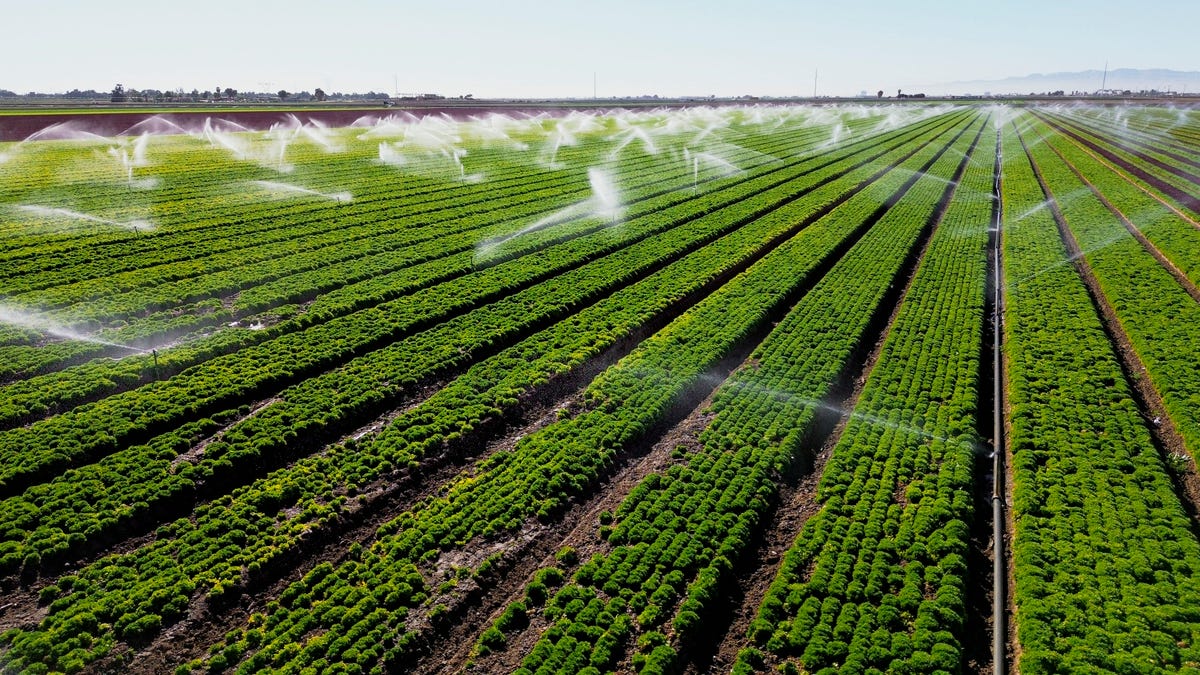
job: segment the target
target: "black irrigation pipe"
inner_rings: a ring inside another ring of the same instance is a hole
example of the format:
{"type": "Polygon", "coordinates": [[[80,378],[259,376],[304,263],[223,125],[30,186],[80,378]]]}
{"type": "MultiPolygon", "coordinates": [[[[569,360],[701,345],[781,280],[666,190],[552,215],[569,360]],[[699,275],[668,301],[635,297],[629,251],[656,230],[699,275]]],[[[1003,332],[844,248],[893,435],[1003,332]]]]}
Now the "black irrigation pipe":
{"type": "Polygon", "coordinates": [[[1005,623],[1006,603],[1005,585],[1006,573],[1004,539],[1004,483],[1003,394],[1001,360],[1003,305],[1002,250],[1002,212],[1001,185],[1002,157],[1001,132],[997,127],[997,146],[994,171],[993,200],[993,228],[994,292],[992,312],[993,334],[993,489],[992,497],[993,514],[993,675],[1005,675],[1005,646],[1007,635],[1005,623]]]}

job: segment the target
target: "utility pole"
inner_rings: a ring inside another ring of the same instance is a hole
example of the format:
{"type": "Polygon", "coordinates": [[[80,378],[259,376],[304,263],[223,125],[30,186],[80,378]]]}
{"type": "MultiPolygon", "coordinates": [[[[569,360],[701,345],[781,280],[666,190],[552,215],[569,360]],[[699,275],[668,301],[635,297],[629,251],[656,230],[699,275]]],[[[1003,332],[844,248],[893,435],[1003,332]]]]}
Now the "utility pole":
{"type": "Polygon", "coordinates": [[[598,98],[597,93],[597,74],[594,70],[593,77],[593,98],[594,100],[598,98]]]}
{"type": "Polygon", "coordinates": [[[817,90],[818,74],[819,70],[815,68],[814,71],[813,99],[817,98],[817,90]]]}
{"type": "Polygon", "coordinates": [[[1107,72],[1108,66],[1108,61],[1106,60],[1103,73],[1101,91],[1105,91],[1106,87],[1107,72]]]}

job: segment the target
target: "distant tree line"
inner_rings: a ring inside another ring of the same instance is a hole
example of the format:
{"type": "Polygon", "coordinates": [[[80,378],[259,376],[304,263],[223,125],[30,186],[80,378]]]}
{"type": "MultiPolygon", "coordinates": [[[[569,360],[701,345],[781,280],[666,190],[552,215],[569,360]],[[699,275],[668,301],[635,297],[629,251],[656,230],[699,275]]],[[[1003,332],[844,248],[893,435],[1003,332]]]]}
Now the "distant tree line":
{"type": "Polygon", "coordinates": [[[34,100],[55,99],[67,99],[71,100],[144,103],[181,103],[289,101],[294,102],[352,100],[381,100],[390,98],[389,93],[370,91],[365,93],[351,92],[326,92],[319,87],[311,91],[289,92],[285,90],[274,92],[243,92],[227,87],[218,87],[202,90],[195,88],[188,92],[181,88],[167,89],[146,88],[139,89],[118,84],[112,90],[106,91],[73,89],[67,92],[44,93],[32,91],[22,94],[0,87],[0,99],[34,100]]]}

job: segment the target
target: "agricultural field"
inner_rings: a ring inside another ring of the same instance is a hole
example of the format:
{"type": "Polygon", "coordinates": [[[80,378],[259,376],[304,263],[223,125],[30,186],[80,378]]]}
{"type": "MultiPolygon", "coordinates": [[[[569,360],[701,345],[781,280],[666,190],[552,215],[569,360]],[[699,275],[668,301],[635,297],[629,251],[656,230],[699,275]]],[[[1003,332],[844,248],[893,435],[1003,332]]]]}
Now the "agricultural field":
{"type": "Polygon", "coordinates": [[[1200,113],[1185,108],[914,104],[415,114],[383,111],[332,124],[304,112],[144,117],[116,134],[71,116],[0,148],[0,673],[707,673],[1200,672],[1200,113]]]}

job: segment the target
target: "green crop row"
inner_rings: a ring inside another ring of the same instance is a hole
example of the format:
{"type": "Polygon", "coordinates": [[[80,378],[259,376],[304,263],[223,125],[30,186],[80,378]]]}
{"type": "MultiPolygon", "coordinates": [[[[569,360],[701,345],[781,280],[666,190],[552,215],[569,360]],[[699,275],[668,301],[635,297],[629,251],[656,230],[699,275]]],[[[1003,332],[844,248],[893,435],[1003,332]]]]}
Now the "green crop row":
{"type": "Polygon", "coordinates": [[[981,443],[976,433],[988,235],[993,206],[991,194],[996,137],[988,125],[929,248],[850,418],[826,465],[816,494],[821,509],[807,520],[767,592],[749,633],[757,648],[743,651],[734,672],[752,672],[763,667],[765,653],[782,662],[784,670],[818,673],[955,672],[962,670],[969,528],[972,517],[972,460],[981,443]]]}
{"type": "Polygon", "coordinates": [[[1200,126],[1193,112],[1185,109],[1163,109],[1151,106],[1133,108],[1102,110],[1083,108],[1071,111],[1075,118],[1097,122],[1117,123],[1123,130],[1141,132],[1151,139],[1163,141],[1174,141],[1176,145],[1182,144],[1185,148],[1200,141],[1200,126]]]}
{"type": "MultiPolygon", "coordinates": [[[[407,568],[416,562],[435,560],[441,551],[457,548],[481,537],[519,529],[530,517],[552,521],[573,496],[585,494],[623,451],[653,428],[681,396],[742,341],[762,328],[774,312],[787,306],[788,298],[812,281],[810,276],[856,232],[865,228],[862,211],[857,223],[828,218],[807,228],[681,316],[595,380],[585,394],[584,411],[525,437],[510,451],[496,454],[449,486],[444,496],[428,500],[380,528],[380,537],[369,550],[371,569],[407,568]]],[[[339,605],[310,592],[306,583],[285,590],[273,615],[281,617],[274,636],[269,636],[236,670],[247,673],[266,666],[289,669],[313,662],[345,663],[345,655],[335,651],[307,652],[308,644],[291,647],[285,636],[296,631],[285,619],[299,601],[310,608],[309,615],[327,616],[339,605]]],[[[397,612],[384,624],[397,645],[383,655],[386,662],[401,662],[415,637],[403,624],[407,612],[397,612]]],[[[217,651],[244,643],[242,634],[213,647],[217,651]]],[[[353,582],[336,567],[342,587],[353,582]]],[[[938,149],[929,147],[919,154],[927,157],[938,149]]],[[[918,166],[926,160],[919,156],[911,160],[918,166]]]]}
{"type": "MultiPolygon", "coordinates": [[[[271,227],[266,223],[257,223],[253,230],[243,229],[244,181],[278,176],[270,169],[245,170],[232,160],[205,165],[204,158],[214,156],[213,151],[198,151],[190,140],[186,145],[176,142],[167,146],[179,150],[165,161],[165,166],[183,174],[179,183],[169,183],[168,190],[151,192],[155,199],[154,214],[165,218],[169,230],[140,241],[125,235],[98,248],[92,238],[75,235],[63,245],[45,241],[45,234],[31,239],[28,247],[20,248],[11,240],[4,256],[23,258],[29,272],[44,266],[59,267],[67,262],[86,263],[96,254],[153,252],[157,259],[169,259],[177,246],[189,251],[199,242],[227,239],[230,229],[239,234],[252,234],[271,227]],[[196,184],[207,181],[224,190],[214,196],[214,219],[195,220],[194,212],[211,210],[205,203],[175,198],[177,193],[194,191],[196,184]]],[[[459,183],[447,185],[445,178],[430,182],[414,178],[407,164],[402,170],[380,166],[374,160],[375,140],[366,143],[369,152],[356,151],[348,155],[307,151],[298,171],[284,180],[313,180],[317,189],[323,186],[335,191],[360,186],[385,198],[403,194],[405,207],[462,195],[500,197],[503,189],[529,190],[538,184],[562,181],[563,172],[550,172],[530,159],[521,160],[520,153],[473,149],[470,162],[487,170],[488,181],[481,186],[459,183]]],[[[562,146],[559,159],[577,165],[595,165],[613,143],[594,131],[584,135],[580,144],[562,146]]],[[[65,156],[44,163],[50,180],[62,175],[61,164],[71,157],[65,156]]],[[[310,210],[308,206],[279,207],[283,214],[310,210]]],[[[847,122],[849,127],[865,129],[869,120],[847,122]]],[[[9,190],[14,199],[36,197],[9,190]]],[[[749,129],[751,137],[764,135],[761,129],[749,129]]],[[[155,162],[155,173],[164,170],[164,162],[155,162]]],[[[358,207],[351,203],[344,210],[354,214],[358,207]]],[[[362,145],[352,142],[352,149],[362,145]]]]}
{"type": "MultiPolygon", "coordinates": [[[[189,583],[206,592],[221,595],[241,578],[298,546],[302,532],[336,520],[347,500],[327,492],[348,479],[368,480],[440,446],[445,438],[466,432],[500,410],[513,407],[521,390],[535,385],[554,373],[576,367],[579,361],[691,292],[732,261],[752,259],[763,242],[795,230],[804,213],[813,213],[833,203],[839,193],[871,176],[858,175],[761,218],[634,285],[578,316],[582,322],[562,324],[495,357],[501,368],[488,361],[467,372],[464,386],[453,386],[402,417],[375,442],[306,460],[200,510],[194,523],[182,520],[164,531],[162,540],[122,558],[121,566],[132,572],[127,579],[107,579],[102,571],[113,562],[95,565],[80,575],[96,585],[88,594],[71,594],[53,601],[51,614],[38,631],[9,634],[13,658],[22,658],[22,643],[36,635],[53,635],[55,644],[68,637],[61,629],[77,615],[102,615],[114,621],[132,611],[131,624],[151,615],[163,616],[154,595],[156,589],[189,583]],[[208,532],[232,527],[243,533],[263,533],[220,546],[208,532]],[[618,313],[611,327],[601,311],[618,313]],[[284,508],[296,511],[276,523],[284,508]],[[550,368],[539,376],[537,368],[550,368]]],[[[451,487],[452,493],[477,492],[480,498],[464,502],[460,496],[428,504],[419,511],[433,541],[455,542],[459,534],[440,530],[449,522],[436,514],[464,505],[501,510],[493,516],[464,511],[456,520],[471,529],[504,528],[512,521],[515,527],[544,508],[553,510],[554,504],[519,486],[536,477],[526,467],[533,456],[557,450],[548,438],[532,449],[496,457],[483,468],[494,480],[468,480],[451,487]],[[502,498],[514,489],[525,498],[510,504],[502,498]],[[523,481],[510,486],[503,480],[515,473],[523,481]]],[[[801,235],[795,244],[769,256],[773,266],[754,276],[757,291],[781,293],[777,280],[792,278],[783,272],[818,254],[801,246],[812,237],[801,235]]],[[[734,299],[744,284],[729,284],[705,302],[707,307],[739,307],[734,299]]],[[[588,430],[601,430],[601,422],[619,413],[608,407],[588,413],[588,430]]],[[[74,654],[97,655],[79,643],[62,643],[53,663],[74,654]]],[[[557,483],[570,474],[555,477],[557,489],[570,492],[583,487],[557,483]]],[[[600,465],[590,461],[578,471],[599,472],[600,465]]],[[[738,328],[723,327],[729,340],[738,328]]],[[[594,453],[601,450],[592,442],[584,447],[594,453]]],[[[680,331],[691,325],[686,313],[680,331]]]]}
{"type": "MultiPolygon", "coordinates": [[[[464,215],[456,211],[448,215],[439,215],[438,220],[451,220],[450,226],[432,227],[430,223],[421,223],[420,227],[414,229],[408,221],[394,224],[379,221],[378,206],[373,206],[363,212],[366,216],[375,220],[366,227],[351,227],[351,223],[365,216],[356,216],[362,200],[354,204],[332,207],[339,223],[337,234],[328,236],[340,237],[338,246],[333,248],[326,246],[317,252],[298,256],[295,262],[304,265],[303,269],[313,269],[315,255],[324,266],[308,275],[320,275],[321,284],[314,289],[326,288],[341,270],[333,264],[339,259],[337,255],[349,256],[347,260],[353,265],[356,258],[369,254],[381,255],[385,260],[400,255],[402,260],[408,260],[413,254],[395,249],[425,242],[427,247],[436,245],[447,235],[458,232],[467,237],[482,222],[498,223],[498,227],[475,232],[479,239],[502,235],[512,228],[511,222],[533,215],[554,204],[534,203],[522,207],[512,206],[513,195],[500,194],[492,195],[474,196],[478,204],[484,204],[490,211],[490,218],[480,219],[478,215],[464,223],[454,221],[450,216],[458,217],[464,215]],[[493,209],[497,202],[505,203],[505,209],[493,209]],[[363,241],[357,241],[365,234],[370,236],[363,241]],[[336,253],[344,249],[346,253],[336,253]]],[[[144,301],[152,305],[165,303],[174,307],[184,298],[192,298],[196,293],[185,293],[187,283],[182,286],[175,284],[156,290],[153,297],[136,296],[122,300],[120,306],[112,306],[106,310],[92,302],[84,306],[84,313],[74,318],[83,321],[100,316],[125,316],[130,312],[138,312],[144,301]]],[[[239,297],[233,307],[241,311],[264,308],[264,302],[279,301],[278,292],[272,292],[272,285],[255,286],[253,277],[247,277],[245,271],[210,275],[215,278],[205,279],[205,288],[225,289],[228,293],[231,282],[235,287],[251,292],[247,297],[239,297]]],[[[771,147],[758,147],[763,139],[753,139],[759,143],[746,143],[748,151],[739,151],[751,159],[758,151],[774,152],[795,150],[798,146],[781,144],[791,136],[779,134],[780,138],[769,137],[771,147]]],[[[287,259],[275,261],[263,279],[290,278],[285,275],[287,259]]],[[[58,349],[64,350],[75,356],[88,348],[79,343],[54,346],[58,349]]],[[[97,337],[120,342],[125,330],[103,331],[97,337]]],[[[292,288],[289,294],[296,301],[304,299],[302,295],[310,295],[315,291],[292,288]]],[[[204,257],[206,273],[220,271],[220,265],[214,268],[212,258],[204,257]]],[[[311,250],[313,242],[302,240],[286,244],[291,247],[301,246],[311,250]]],[[[698,178],[711,179],[716,170],[707,167],[698,178]]],[[[36,352],[41,364],[48,357],[43,349],[36,352]]],[[[389,206],[387,212],[391,217],[398,217],[395,207],[389,206]]],[[[554,184],[565,186],[572,184],[570,180],[560,179],[554,184]]],[[[801,140],[810,138],[815,132],[808,131],[801,135],[801,140]]],[[[229,238],[236,241],[246,237],[235,233],[229,238]]],[[[668,165],[667,169],[680,173],[681,167],[668,165]]],[[[323,221],[316,224],[317,230],[327,230],[323,221]]],[[[281,220],[280,214],[271,212],[272,219],[281,220]]],[[[155,274],[161,279],[162,268],[155,268],[155,274]]],[[[187,264],[194,267],[200,261],[190,260],[187,264]]],[[[154,259],[159,260],[161,255],[155,251],[154,259]]],[[[284,239],[293,239],[296,233],[292,233],[284,239]]],[[[98,347],[90,345],[90,351],[97,351],[98,347]]],[[[137,256],[137,260],[146,260],[145,256],[137,256]]],[[[279,238],[276,233],[271,240],[279,238]]],[[[142,272],[141,277],[150,272],[142,272]]],[[[101,280],[102,287],[107,282],[101,280]]],[[[688,168],[685,173],[692,174],[688,168]]]]}
{"type": "Polygon", "coordinates": [[[818,403],[833,390],[855,352],[871,342],[870,325],[890,312],[882,305],[889,288],[901,282],[905,261],[913,257],[921,237],[939,217],[940,196],[949,192],[957,169],[966,165],[982,121],[977,120],[951,143],[956,152],[927,153],[927,163],[916,173],[895,172],[883,177],[831,217],[879,222],[796,305],[749,358],[754,365],[738,370],[714,397],[712,425],[701,435],[702,448],[683,465],[647,477],[628,495],[602,533],[611,548],[582,565],[572,582],[552,598],[543,612],[553,623],[516,672],[530,674],[601,672],[613,669],[632,639],[642,651],[632,657],[633,669],[645,674],[677,670],[675,648],[695,640],[713,613],[723,585],[731,581],[733,565],[745,555],[777,495],[776,482],[809,447],[818,403]],[[615,615],[625,620],[624,638],[614,646],[609,628],[615,615]]]}
{"type": "MultiPolygon", "coordinates": [[[[1036,143],[1027,141],[1034,165],[1061,209],[1064,220],[1129,340],[1145,367],[1151,383],[1161,396],[1166,410],[1193,457],[1200,457],[1200,368],[1196,368],[1196,355],[1200,353],[1200,306],[1080,180],[1063,160],[1044,141],[1036,143]]],[[[1034,123],[1026,138],[1044,139],[1045,127],[1034,123]]]]}
{"type": "Polygon", "coordinates": [[[1086,123],[1077,118],[1069,117],[1064,119],[1076,130],[1084,131],[1094,138],[1102,137],[1111,144],[1136,154],[1162,168],[1174,172],[1178,171],[1177,175],[1195,182],[1199,180],[1195,171],[1200,168],[1200,162],[1194,158],[1195,148],[1178,144],[1168,139],[1146,133],[1132,132],[1127,128],[1120,128],[1102,120],[1093,120],[1086,123]]]}
{"type": "MultiPolygon", "coordinates": [[[[244,195],[238,217],[249,232],[227,232],[220,240],[225,246],[215,246],[216,242],[192,243],[180,252],[187,257],[168,263],[157,250],[153,256],[127,256],[121,260],[135,264],[127,269],[118,268],[111,259],[57,269],[50,272],[5,281],[11,297],[20,300],[24,291],[42,290],[30,297],[46,308],[64,307],[138,289],[173,288],[173,283],[270,260],[286,267],[288,255],[323,250],[335,261],[352,257],[357,249],[351,247],[344,255],[339,249],[351,243],[377,247],[391,239],[406,243],[417,233],[419,240],[433,236],[429,231],[414,232],[442,222],[452,222],[467,218],[472,222],[501,223],[558,209],[586,197],[587,185],[581,172],[561,172],[539,182],[524,175],[502,189],[484,185],[451,198],[421,203],[386,183],[371,183],[369,192],[355,194],[355,201],[343,204],[320,203],[292,216],[277,213],[278,201],[267,200],[247,208],[244,195]],[[268,220],[274,227],[265,233],[254,225],[268,220]],[[330,218],[336,218],[337,228],[329,227],[330,218]],[[497,203],[504,204],[504,209],[495,209],[497,203]]],[[[691,168],[649,156],[622,164],[620,173],[644,179],[643,173],[674,173],[691,178],[691,168]]],[[[191,214],[191,222],[222,221],[230,216],[199,211],[191,214]]],[[[84,308],[66,315],[85,317],[84,308]]],[[[272,267],[270,278],[283,275],[272,267]]],[[[101,315],[120,310],[94,310],[101,315]]],[[[175,294],[189,297],[200,291],[175,294]]]]}
{"type": "MultiPolygon", "coordinates": [[[[398,285],[403,288],[412,287],[409,275],[402,271],[405,266],[424,261],[434,267],[433,259],[451,250],[469,249],[480,234],[468,231],[456,237],[454,233],[459,226],[452,223],[449,229],[429,229],[415,239],[408,235],[408,246],[399,251],[382,254],[381,258],[387,261],[383,269],[369,264],[380,258],[367,258],[367,269],[347,269],[338,265],[329,265],[302,277],[300,288],[284,282],[296,277],[285,278],[280,284],[266,284],[250,289],[231,306],[240,312],[261,311],[266,308],[286,301],[295,302],[309,298],[315,291],[330,291],[330,283],[342,284],[339,295],[352,294],[378,297],[378,292],[373,294],[360,291],[354,279],[365,274],[383,275],[372,278],[372,285],[398,285]]],[[[107,347],[81,342],[68,342],[16,353],[9,349],[4,356],[9,368],[48,367],[61,358],[78,358],[84,354],[101,350],[107,347]]],[[[100,383],[130,378],[129,372],[143,372],[142,368],[127,358],[128,364],[110,364],[101,370],[121,372],[97,379],[100,383]]],[[[637,206],[629,216],[660,206],[685,200],[692,195],[683,193],[664,197],[654,203],[637,206]]],[[[210,349],[201,349],[195,354],[204,355],[229,351],[219,345],[231,343],[228,337],[219,333],[208,341],[220,343],[210,349]]],[[[231,341],[233,345],[261,341],[280,331],[243,335],[231,341]]],[[[483,231],[483,237],[505,234],[512,226],[503,225],[498,228],[483,231]]],[[[795,165],[788,164],[781,167],[770,167],[749,175],[772,174],[795,165]]],[[[172,358],[175,371],[193,363],[197,360],[172,358]]],[[[725,187],[738,184],[741,179],[721,180],[717,185],[725,187]]],[[[503,247],[503,253],[510,256],[520,247],[510,244],[503,247]]],[[[42,391],[52,384],[43,380],[30,385],[42,391]]],[[[844,157],[844,153],[835,153],[827,162],[844,157]]],[[[762,149],[777,150],[789,147],[774,145],[762,149]]],[[[116,339],[118,335],[101,334],[101,338],[116,339]]],[[[809,163],[811,169],[822,165],[809,163]]]]}
{"type": "MultiPolygon", "coordinates": [[[[405,296],[307,328],[225,356],[216,357],[164,381],[158,381],[0,435],[0,486],[7,488],[87,458],[107,455],[184,417],[200,415],[268,393],[273,387],[289,385],[350,361],[358,351],[373,349],[419,330],[475,311],[523,316],[513,293],[650,235],[668,231],[707,212],[738,204],[740,220],[720,222],[728,229],[829,182],[867,160],[852,157],[809,175],[798,167],[791,182],[775,176],[738,183],[732,193],[707,194],[622,225],[610,236],[607,230],[436,285],[419,294],[405,296]],[[484,303],[495,302],[498,309],[489,309],[484,303]]],[[[580,267],[580,275],[622,259],[611,256],[580,267]]],[[[300,320],[311,325],[334,310],[327,308],[322,312],[306,312],[300,320]]],[[[615,273],[604,281],[610,287],[625,276],[615,273]]],[[[346,301],[361,306],[367,299],[355,297],[346,301]]],[[[701,229],[720,217],[701,219],[701,229]]],[[[525,315],[517,324],[528,325],[533,318],[525,315]]],[[[542,291],[529,291],[539,303],[542,291]]],[[[553,282],[562,284],[561,274],[553,282]]]]}
{"type": "Polygon", "coordinates": [[[1060,125],[1055,129],[1084,143],[1107,160],[1127,171],[1141,184],[1152,191],[1175,203],[1183,210],[1191,213],[1192,217],[1200,217],[1200,207],[1195,198],[1197,183],[1179,174],[1179,169],[1170,170],[1164,167],[1164,163],[1132,150],[1111,139],[1089,131],[1066,125],[1059,119],[1053,117],[1053,123],[1060,125]]]}
{"type": "MultiPolygon", "coordinates": [[[[124,324],[119,328],[99,331],[97,337],[126,344],[132,338],[139,339],[132,344],[154,344],[153,324],[170,328],[185,317],[175,317],[187,303],[213,302],[207,298],[236,294],[228,309],[192,318],[192,323],[201,327],[225,320],[241,319],[283,304],[308,301],[320,293],[341,287],[353,291],[355,282],[400,271],[419,263],[435,265],[439,257],[471,249],[478,240],[510,233],[513,223],[539,214],[548,206],[542,198],[534,198],[531,204],[494,209],[467,217],[455,211],[441,226],[426,224],[418,228],[406,222],[395,224],[376,222],[366,226],[370,238],[358,240],[349,233],[344,236],[354,240],[344,246],[334,244],[345,240],[340,229],[320,237],[294,239],[284,244],[284,248],[312,249],[313,239],[322,240],[320,249],[272,260],[280,251],[264,250],[254,255],[273,264],[267,266],[259,264],[220,272],[220,268],[208,270],[197,288],[197,280],[189,279],[85,304],[86,314],[74,317],[85,324],[107,317],[124,324]],[[156,308],[168,308],[144,320],[135,319],[156,308]]],[[[51,368],[65,359],[77,359],[86,354],[110,350],[108,345],[70,341],[45,347],[0,348],[10,373],[51,368]]],[[[674,188],[667,175],[650,173],[649,179],[640,182],[655,189],[638,189],[631,196],[638,201],[674,188]]],[[[202,270],[213,261],[205,258],[188,264],[202,270]]],[[[157,268],[138,272],[151,280],[157,268]]],[[[675,171],[677,179],[690,178],[691,172],[675,171]]],[[[44,390],[45,383],[29,385],[44,390]]],[[[704,179],[713,178],[711,172],[705,172],[704,179]]],[[[339,216],[339,225],[349,220],[339,216]]],[[[57,314],[64,321],[68,313],[57,314]]],[[[323,222],[318,229],[329,230],[323,222]]]]}
{"type": "MultiPolygon", "coordinates": [[[[123,204],[132,196],[152,200],[151,212],[167,229],[145,241],[102,230],[98,234],[75,233],[61,238],[24,234],[27,244],[10,236],[2,260],[13,261],[13,271],[28,272],[88,262],[88,252],[108,257],[124,254],[162,251],[167,259],[179,247],[185,252],[200,242],[227,238],[232,231],[243,235],[270,228],[269,224],[258,223],[250,228],[244,215],[246,180],[279,178],[278,172],[237,162],[222,155],[223,162],[204,162],[205,157],[213,157],[213,151],[197,149],[194,143],[186,147],[175,144],[181,151],[165,160],[180,174],[178,182],[170,181],[160,190],[132,194],[122,185],[105,185],[89,200],[85,185],[72,185],[72,200],[62,206],[73,206],[80,200],[90,208],[104,209],[104,214],[119,218],[123,204]],[[212,217],[197,220],[188,215],[200,211],[212,217]],[[126,199],[113,204],[114,194],[119,194],[126,199]]],[[[413,179],[408,172],[378,165],[374,160],[374,144],[368,144],[370,152],[345,155],[307,152],[299,170],[283,180],[312,180],[314,189],[336,190],[360,187],[383,198],[404,194],[406,205],[418,206],[426,202],[516,188],[529,181],[534,188],[540,183],[561,180],[562,174],[549,174],[529,161],[513,163],[513,156],[489,155],[481,163],[495,180],[479,186],[454,181],[413,179]],[[310,163],[312,171],[302,170],[310,163]]],[[[602,138],[588,138],[578,147],[564,148],[564,159],[587,162],[596,161],[607,144],[602,138]]],[[[62,175],[61,166],[73,159],[68,150],[50,154],[42,163],[51,180],[62,175]]],[[[49,205],[57,206],[62,186],[49,183],[44,191],[49,205]]],[[[41,193],[24,194],[12,188],[7,192],[13,200],[40,201],[41,193]]],[[[292,214],[311,210],[311,203],[280,206],[281,213],[292,214]]],[[[125,209],[127,217],[137,217],[138,210],[125,209]]],[[[23,168],[22,176],[31,168],[14,162],[23,168]]]]}
{"type": "MultiPolygon", "coordinates": [[[[0,538],[4,569],[9,570],[32,554],[62,556],[67,546],[87,543],[72,540],[104,523],[115,525],[145,513],[149,506],[169,505],[190,497],[201,480],[225,486],[245,466],[257,466],[280,453],[297,438],[347,426],[346,417],[361,418],[364,408],[377,408],[449,364],[461,364],[527,326],[535,325],[639,275],[716,236],[771,210],[784,191],[758,203],[746,201],[737,220],[717,210],[684,228],[641,243],[497,303],[358,359],[349,366],[295,385],[271,405],[230,429],[200,459],[179,463],[157,443],[121,450],[95,465],[85,466],[0,503],[7,534],[0,538]],[[450,353],[440,345],[455,345],[450,353]]],[[[814,196],[827,201],[868,177],[869,167],[814,196]]]]}
{"type": "Polygon", "coordinates": [[[1092,156],[1060,135],[1043,126],[1040,130],[1044,141],[1080,174],[1142,234],[1193,284],[1200,284],[1200,229],[1189,223],[1158,201],[1122,178],[1092,156]]]}
{"type": "Polygon", "coordinates": [[[1116,353],[1059,236],[1052,211],[1041,206],[1046,198],[1015,129],[1005,130],[1003,181],[1006,368],[1011,429],[1014,593],[1020,672],[1030,674],[1090,671],[1171,672],[1200,665],[1200,548],[1163,462],[1139,413],[1116,353]]]}

